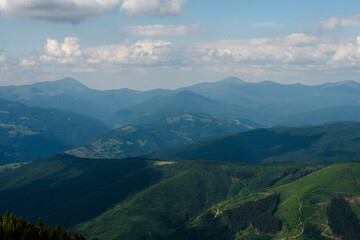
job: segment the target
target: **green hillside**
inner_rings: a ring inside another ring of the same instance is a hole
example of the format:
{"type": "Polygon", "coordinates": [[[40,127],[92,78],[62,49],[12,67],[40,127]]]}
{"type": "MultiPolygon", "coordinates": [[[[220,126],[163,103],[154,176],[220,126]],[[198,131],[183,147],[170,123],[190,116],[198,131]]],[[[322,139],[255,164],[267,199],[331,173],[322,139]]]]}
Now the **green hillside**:
{"type": "Polygon", "coordinates": [[[197,141],[208,137],[224,135],[231,133],[242,132],[256,127],[256,125],[251,125],[245,124],[238,120],[218,117],[201,114],[184,114],[166,117],[151,124],[141,125],[130,125],[113,130],[100,138],[90,143],[66,152],[80,157],[97,158],[122,158],[141,155],[162,149],[181,145],[197,141]]]}
{"type": "Polygon", "coordinates": [[[336,219],[343,218],[345,222],[355,223],[355,232],[357,222],[345,217],[350,216],[360,216],[359,200],[360,196],[360,162],[345,162],[328,165],[307,165],[300,163],[283,162],[247,165],[242,163],[209,161],[173,161],[151,160],[143,158],[113,159],[104,160],[80,158],[65,154],[59,154],[26,164],[5,166],[0,169],[0,212],[4,212],[8,209],[17,215],[34,222],[40,217],[47,223],[54,227],[58,223],[81,233],[88,237],[97,236],[101,239],[201,239],[207,238],[216,239],[232,238],[239,239],[283,239],[296,237],[296,239],[320,239],[332,236],[327,224],[326,216],[336,219]],[[346,215],[342,215],[328,204],[338,197],[345,199],[344,210],[350,204],[346,215]]]}
{"type": "MultiPolygon", "coordinates": [[[[296,181],[271,188],[267,188],[247,195],[240,194],[230,199],[215,205],[205,212],[187,223],[182,229],[177,231],[172,237],[172,239],[187,236],[181,239],[197,239],[198,234],[204,234],[201,236],[212,236],[212,239],[222,239],[223,234],[229,229],[229,219],[226,215],[227,211],[240,207],[247,202],[263,198],[269,194],[275,193],[279,194],[279,202],[276,210],[273,215],[282,222],[281,230],[275,234],[269,235],[260,234],[255,228],[250,226],[238,233],[231,236],[235,239],[329,239],[335,239],[331,232],[327,223],[326,213],[332,199],[339,197],[345,198],[350,204],[351,208],[359,218],[360,214],[360,206],[358,200],[360,196],[360,188],[358,184],[360,168],[360,163],[356,162],[345,162],[331,165],[297,180],[296,181]]],[[[338,226],[342,223],[337,222],[338,226]]]]}
{"type": "MultiPolygon", "coordinates": [[[[187,222],[214,204],[230,198],[237,194],[247,194],[262,188],[264,183],[271,179],[275,178],[290,168],[295,167],[300,171],[305,171],[309,166],[291,163],[269,164],[253,166],[244,165],[239,163],[232,163],[197,161],[183,161],[170,164],[166,162],[158,167],[164,174],[172,172],[171,176],[139,193],[131,198],[119,203],[99,216],[87,222],[77,225],[75,229],[89,236],[98,236],[103,239],[171,239],[171,235],[179,229],[187,222]]],[[[280,180],[284,182],[290,181],[291,175],[280,180]]]]}
{"type": "Polygon", "coordinates": [[[290,128],[280,127],[276,127],[268,129],[257,129],[250,131],[213,139],[207,140],[159,151],[150,156],[163,159],[186,159],[190,160],[195,159],[216,160],[236,162],[253,163],[280,161],[291,161],[309,163],[326,163],[349,160],[360,159],[360,150],[359,146],[360,136],[360,123],[346,122],[348,123],[335,123],[312,127],[290,128]]]}
{"type": "MultiPolygon", "coordinates": [[[[245,165],[241,163],[234,163],[195,161],[168,162],[134,158],[118,160],[84,159],[64,154],[59,154],[23,165],[10,167],[0,172],[0,212],[4,212],[8,209],[17,215],[34,222],[40,217],[48,224],[52,226],[59,224],[79,231],[89,236],[98,236],[102,239],[134,238],[134,236],[145,237],[148,231],[161,238],[169,235],[193,217],[198,215],[213,205],[240,193],[246,194],[261,188],[272,179],[276,179],[291,168],[295,168],[299,173],[314,167],[292,163],[281,163],[258,165],[245,165]]],[[[276,181],[275,185],[285,182],[291,181],[292,173],[276,181]]]]}

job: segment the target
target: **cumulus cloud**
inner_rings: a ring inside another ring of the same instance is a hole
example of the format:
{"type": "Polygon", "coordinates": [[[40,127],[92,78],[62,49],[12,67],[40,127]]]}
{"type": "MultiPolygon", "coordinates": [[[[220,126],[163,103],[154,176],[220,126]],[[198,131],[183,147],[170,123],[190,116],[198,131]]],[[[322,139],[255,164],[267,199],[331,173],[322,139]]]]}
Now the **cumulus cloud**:
{"type": "Polygon", "coordinates": [[[85,71],[94,71],[95,68],[90,67],[86,65],[111,64],[128,64],[133,65],[138,64],[151,65],[169,62],[171,56],[170,51],[172,43],[167,41],[147,39],[133,43],[127,43],[107,45],[100,46],[89,48],[81,48],[79,38],[65,37],[63,44],[53,39],[47,39],[47,43],[44,47],[44,53],[39,59],[45,63],[74,64],[84,64],[80,69],[78,66],[76,72],[85,71]]]}
{"type": "Polygon", "coordinates": [[[89,48],[83,51],[87,54],[87,63],[103,63],[128,64],[150,65],[157,64],[164,64],[168,63],[171,59],[171,51],[172,43],[167,41],[147,39],[130,44],[117,44],[100,46],[93,48],[89,48]]]}
{"type": "Polygon", "coordinates": [[[116,12],[120,10],[125,12],[129,16],[140,16],[144,15],[159,16],[169,16],[179,14],[183,12],[182,6],[187,0],[0,0],[0,18],[7,18],[38,19],[44,20],[68,22],[74,23],[78,23],[88,18],[96,16],[108,11],[112,11],[116,12]]]}
{"type": "Polygon", "coordinates": [[[183,12],[182,6],[188,1],[186,0],[123,0],[120,9],[126,12],[127,16],[140,16],[144,15],[159,16],[170,16],[180,14],[183,12]]]}
{"type": "Polygon", "coordinates": [[[120,30],[121,33],[133,35],[138,36],[161,36],[165,35],[172,36],[182,36],[201,32],[201,28],[200,24],[193,24],[188,26],[182,25],[156,25],[136,26],[123,27],[120,30]]]}
{"type": "Polygon", "coordinates": [[[221,62],[226,63],[232,63],[251,62],[255,64],[275,63],[290,64],[309,62],[309,63],[320,62],[328,58],[334,50],[334,47],[325,43],[321,43],[320,39],[314,36],[306,34],[294,34],[283,37],[277,38],[242,39],[228,40],[222,40],[195,44],[188,53],[191,57],[187,59],[187,62],[198,62],[217,63],[221,62]]]}
{"type": "Polygon", "coordinates": [[[51,39],[47,39],[47,42],[44,48],[45,52],[45,54],[40,57],[41,60],[49,62],[50,61],[56,61],[63,64],[70,63],[74,63],[78,62],[79,58],[81,58],[81,52],[80,48],[79,39],[78,38],[70,37],[66,37],[63,43],[60,43],[55,40],[51,39]]]}
{"type": "Polygon", "coordinates": [[[342,18],[340,18],[332,17],[324,21],[321,21],[320,24],[320,29],[323,31],[333,31],[343,27],[349,26],[353,26],[360,25],[360,14],[356,15],[354,15],[342,18]]]}
{"type": "Polygon", "coordinates": [[[21,67],[25,67],[26,68],[32,67],[36,65],[36,63],[34,59],[30,59],[24,58],[26,59],[21,59],[19,63],[20,68],[21,67]]]}
{"type": "Polygon", "coordinates": [[[325,38],[313,35],[300,33],[274,38],[263,38],[222,40],[203,42],[180,46],[168,41],[152,39],[146,39],[133,42],[127,41],[115,44],[82,48],[79,38],[67,37],[61,42],[54,39],[47,39],[43,52],[38,58],[33,57],[20,59],[14,64],[8,59],[0,56],[0,65],[7,66],[13,69],[17,67],[25,69],[51,69],[51,71],[73,72],[78,73],[104,72],[109,73],[129,71],[142,72],[147,72],[171,69],[182,71],[228,72],[247,74],[254,76],[267,76],[267,74],[280,74],[284,72],[298,72],[311,70],[322,71],[354,69],[360,68],[360,36],[356,39],[333,42],[325,38]]]}

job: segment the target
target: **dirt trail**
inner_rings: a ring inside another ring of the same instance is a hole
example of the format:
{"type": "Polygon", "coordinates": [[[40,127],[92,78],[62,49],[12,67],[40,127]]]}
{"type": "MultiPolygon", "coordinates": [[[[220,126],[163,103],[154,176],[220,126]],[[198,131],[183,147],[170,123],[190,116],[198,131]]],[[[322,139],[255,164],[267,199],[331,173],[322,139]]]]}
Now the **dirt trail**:
{"type": "Polygon", "coordinates": [[[299,222],[300,224],[302,229],[300,233],[295,236],[291,237],[294,239],[295,239],[303,234],[304,230],[304,225],[301,219],[302,212],[301,212],[303,204],[301,201],[299,204],[299,216],[298,220],[299,218],[299,222]]]}
{"type": "Polygon", "coordinates": [[[218,215],[223,213],[223,211],[220,211],[218,208],[217,211],[215,215],[214,214],[214,219],[217,218],[218,215]]]}
{"type": "Polygon", "coordinates": [[[331,235],[327,235],[326,232],[329,231],[330,227],[328,225],[324,224],[319,224],[325,227],[327,228],[321,233],[322,236],[333,239],[338,240],[340,240],[340,238],[337,238],[331,235]]]}

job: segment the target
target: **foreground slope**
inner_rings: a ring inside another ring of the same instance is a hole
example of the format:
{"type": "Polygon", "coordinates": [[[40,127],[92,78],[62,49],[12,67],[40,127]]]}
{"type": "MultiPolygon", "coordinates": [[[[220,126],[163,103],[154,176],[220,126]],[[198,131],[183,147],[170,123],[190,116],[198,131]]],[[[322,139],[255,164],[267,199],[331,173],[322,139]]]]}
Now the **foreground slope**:
{"type": "Polygon", "coordinates": [[[360,213],[360,206],[358,200],[360,196],[360,188],[358,182],[359,179],[360,163],[356,162],[346,162],[333,164],[290,183],[280,185],[276,187],[268,188],[246,195],[240,194],[230,199],[215,205],[207,211],[193,219],[172,235],[172,239],[200,239],[199,236],[206,238],[211,236],[212,239],[221,239],[227,233],[229,226],[229,218],[227,218],[225,213],[230,210],[241,206],[250,201],[263,198],[276,192],[279,196],[279,202],[276,210],[273,215],[282,222],[281,230],[275,234],[269,235],[260,234],[253,226],[249,226],[244,230],[232,235],[231,238],[236,239],[337,239],[332,234],[327,223],[326,211],[332,199],[338,197],[343,197],[349,202],[352,209],[359,219],[360,213]]]}
{"type": "MultiPolygon", "coordinates": [[[[119,203],[99,216],[87,222],[77,225],[75,229],[89,236],[98,236],[103,239],[172,239],[170,236],[180,228],[188,221],[195,217],[214,204],[238,194],[245,194],[261,188],[268,183],[268,179],[273,179],[292,168],[302,171],[306,171],[311,166],[306,166],[292,163],[270,164],[251,166],[235,163],[196,161],[184,161],[165,164],[158,167],[167,175],[173,173],[168,178],[156,184],[137,194],[133,197],[119,203]]],[[[290,181],[291,174],[283,177],[282,181],[290,181]]]]}
{"type": "Polygon", "coordinates": [[[161,179],[161,172],[154,168],[148,168],[145,159],[140,158],[136,158],[124,160],[115,160],[83,159],[65,154],[59,154],[23,165],[19,167],[8,168],[0,173],[0,212],[4,213],[7,209],[24,218],[34,222],[40,217],[48,224],[54,226],[59,223],[64,226],[69,227],[77,223],[85,221],[97,216],[115,204],[157,182],[161,179]]]}
{"type": "Polygon", "coordinates": [[[130,125],[113,130],[100,138],[90,143],[66,152],[80,157],[99,158],[122,158],[134,156],[138,156],[156,151],[162,149],[181,145],[193,142],[210,137],[245,131],[257,126],[245,124],[238,120],[217,117],[204,114],[182,114],[164,118],[151,124],[139,125],[130,125]]]}
{"type": "Polygon", "coordinates": [[[53,226],[59,223],[64,226],[80,231],[88,236],[98,236],[102,239],[122,239],[147,238],[149,231],[155,240],[167,237],[190,219],[213,205],[240,193],[246,193],[284,181],[290,181],[293,171],[275,182],[269,182],[269,179],[274,179],[290,169],[295,169],[300,172],[313,167],[292,163],[281,163],[258,165],[246,165],[239,163],[234,163],[194,161],[169,162],[149,160],[142,158],[134,158],[118,160],[84,159],[64,154],[60,154],[22,165],[9,167],[0,172],[0,212],[4,213],[8,209],[16,214],[34,222],[40,217],[48,224],[53,226]]]}
{"type": "Polygon", "coordinates": [[[331,162],[360,159],[360,150],[359,146],[360,140],[360,123],[344,122],[346,123],[335,123],[312,127],[290,128],[280,127],[276,127],[268,129],[257,129],[250,131],[195,143],[168,149],[162,150],[153,154],[151,157],[165,159],[194,159],[217,160],[236,162],[253,163],[278,161],[315,162],[331,162]]]}

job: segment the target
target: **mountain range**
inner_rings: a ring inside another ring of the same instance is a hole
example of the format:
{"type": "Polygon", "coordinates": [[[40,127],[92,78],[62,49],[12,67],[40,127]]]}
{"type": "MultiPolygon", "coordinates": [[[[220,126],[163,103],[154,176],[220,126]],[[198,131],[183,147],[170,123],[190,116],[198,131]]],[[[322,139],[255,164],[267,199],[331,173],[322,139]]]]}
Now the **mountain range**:
{"type": "Polygon", "coordinates": [[[0,86],[0,98],[20,102],[33,107],[52,108],[74,112],[84,115],[91,116],[113,127],[119,127],[129,124],[138,123],[146,123],[154,118],[160,119],[168,114],[173,115],[187,113],[202,113],[230,118],[245,119],[266,126],[291,124],[292,120],[299,117],[296,125],[319,124],[338,120],[341,115],[344,122],[359,119],[349,110],[360,105],[360,84],[354,81],[347,81],[317,85],[283,84],[267,81],[256,83],[248,83],[236,78],[232,77],[216,82],[202,83],[191,86],[173,90],[159,89],[148,91],[140,91],[128,89],[108,90],[103,91],[91,89],[74,79],[68,78],[56,81],[38,83],[30,85],[14,86],[0,86]],[[321,111],[329,111],[326,119],[321,111]],[[312,122],[313,118],[317,118],[317,122],[312,122]]]}

